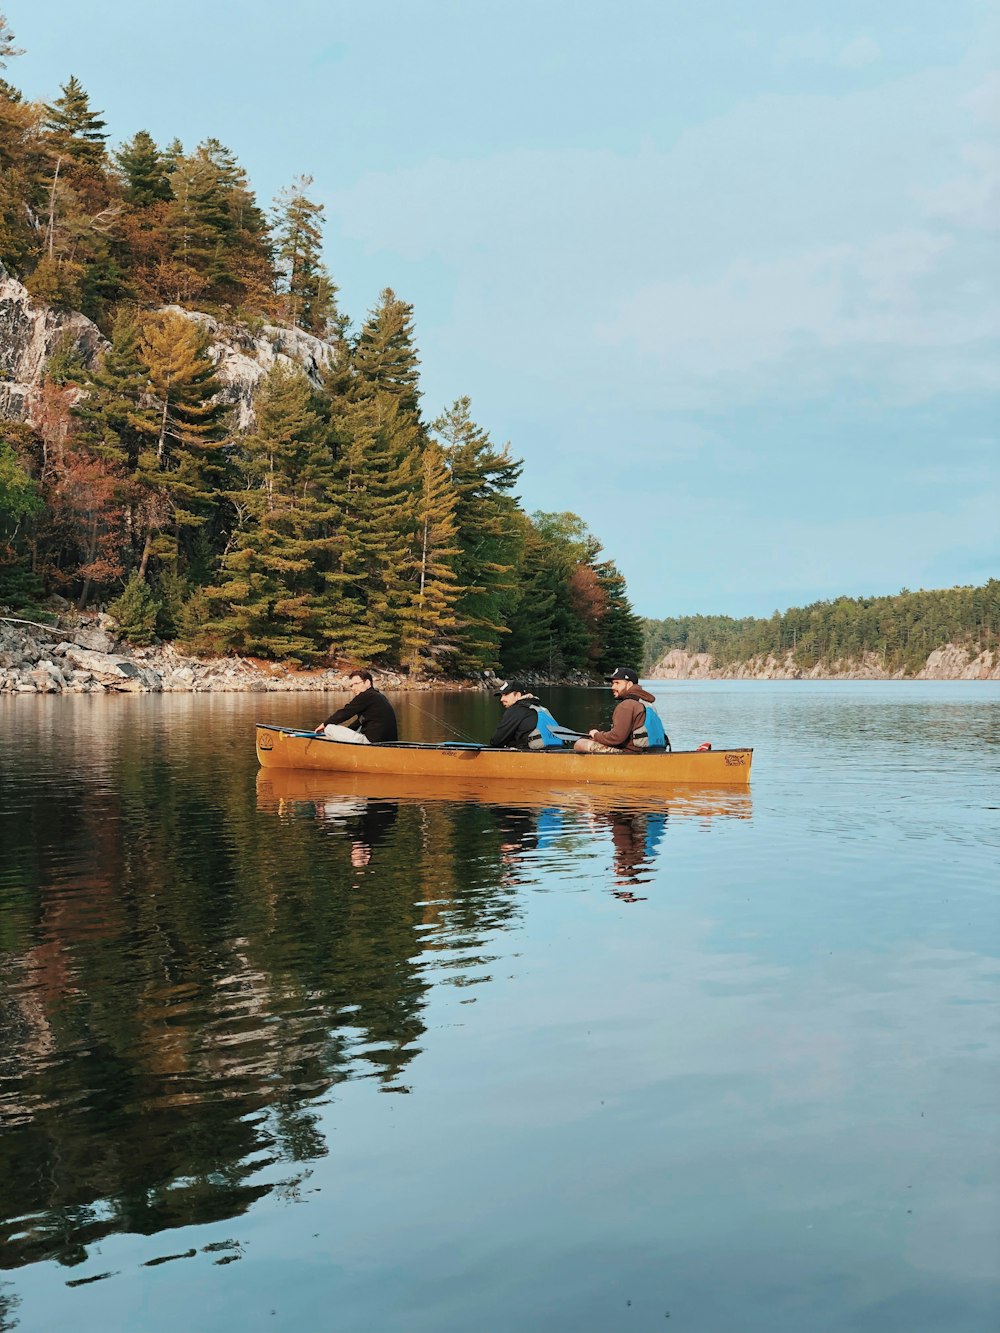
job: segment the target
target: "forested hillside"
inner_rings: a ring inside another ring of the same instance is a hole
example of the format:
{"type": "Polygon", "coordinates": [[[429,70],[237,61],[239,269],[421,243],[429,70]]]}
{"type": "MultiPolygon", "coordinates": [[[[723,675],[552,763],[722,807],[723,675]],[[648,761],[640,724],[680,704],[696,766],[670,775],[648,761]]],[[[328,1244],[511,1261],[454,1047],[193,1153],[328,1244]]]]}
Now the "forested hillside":
{"type": "Polygon", "coordinates": [[[776,613],[768,619],[697,616],[644,620],[645,668],[652,668],[669,649],[679,648],[691,653],[709,653],[718,667],[759,657],[782,657],[791,651],[795,664],[805,670],[818,664],[859,658],[865,653],[879,654],[886,671],[912,673],[924,665],[929,653],[948,644],[963,645],[975,653],[996,648],[1000,639],[1000,581],[991,578],[984,586],[913,592],[905,589],[896,595],[853,599],[843,598],[776,613]]]}
{"type": "MultiPolygon", "coordinates": [[[[25,405],[27,419],[0,421],[0,602],[23,608],[57,592],[83,606],[108,603],[134,643],[176,637],[194,652],[247,654],[302,662],[366,660],[455,675],[492,668],[560,673],[639,659],[642,639],[621,574],[577,515],[524,512],[515,493],[523,464],[474,420],[467,396],[429,418],[422,407],[413,309],[388,288],[354,331],[322,258],[323,208],[312,198],[310,177],[297,178],[265,211],[233,152],[216,140],[160,145],[143,129],[113,147],[104,119],[72,76],[48,105],[34,104],[0,78],[0,263],[46,309],[83,312],[107,339],[101,354],[88,362],[70,340],[52,349],[25,405]],[[303,330],[330,348],[314,375],[279,356],[255,393],[249,429],[240,430],[220,391],[205,324],[187,312],[209,313],[239,341],[274,326],[303,330]]],[[[0,65],[19,54],[7,22],[0,17],[0,65]]]]}

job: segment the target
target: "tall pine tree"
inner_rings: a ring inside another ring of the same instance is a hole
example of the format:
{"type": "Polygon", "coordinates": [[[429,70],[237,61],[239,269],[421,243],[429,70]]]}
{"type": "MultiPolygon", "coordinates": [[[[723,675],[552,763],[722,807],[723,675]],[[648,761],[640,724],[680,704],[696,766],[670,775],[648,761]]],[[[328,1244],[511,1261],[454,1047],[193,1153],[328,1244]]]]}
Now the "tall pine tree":
{"type": "Polygon", "coordinates": [[[144,578],[151,558],[174,565],[190,554],[194,531],[207,522],[218,506],[220,485],[225,471],[222,442],[226,434],[227,408],[216,399],[218,386],[204,336],[194,322],[169,311],[149,319],[142,332],[141,356],[148,372],[148,389],[156,409],[154,418],[135,419],[146,438],[146,447],[139,457],[135,480],[145,489],[145,536],[139,571],[144,578]]]}
{"type": "Polygon", "coordinates": [[[203,595],[213,609],[202,631],[202,638],[242,652],[300,661],[314,659],[326,650],[327,610],[322,596],[321,569],[340,540],[333,530],[335,511],[331,503],[331,456],[323,440],[322,422],[314,406],[313,390],[303,371],[279,363],[268,373],[257,395],[255,428],[240,442],[237,466],[243,477],[243,487],[230,495],[240,516],[240,533],[222,561],[223,578],[203,595]]]}
{"type": "Polygon", "coordinates": [[[45,108],[46,114],[44,125],[50,154],[55,158],[68,159],[70,164],[96,166],[104,162],[107,136],[104,131],[106,123],[90,105],[89,96],[75,76],[71,76],[68,82],[61,86],[61,96],[45,108]]]}
{"type": "Polygon", "coordinates": [[[469,397],[461,397],[433,423],[432,429],[442,444],[456,498],[455,516],[457,554],[454,565],[459,594],[455,609],[458,621],[456,666],[461,670],[476,671],[495,666],[512,605],[515,600],[515,568],[524,541],[512,520],[518,508],[513,492],[523,465],[512,457],[507,444],[497,450],[487,433],[472,420],[469,397]]]}
{"type": "Polygon", "coordinates": [[[285,318],[289,324],[321,337],[342,337],[344,327],[337,310],[336,299],[337,290],[322,261],[322,244],[323,206],[309,198],[312,176],[300,176],[276,198],[274,210],[275,249],[279,276],[279,292],[284,296],[285,318]]]}
{"type": "Polygon", "coordinates": [[[114,159],[123,178],[126,202],[138,208],[144,208],[159,201],[165,201],[171,198],[168,163],[150,134],[144,130],[140,130],[132,138],[121,145],[114,154],[114,159]]]}
{"type": "Polygon", "coordinates": [[[386,288],[381,294],[379,304],[370,312],[361,329],[353,352],[354,394],[358,399],[375,403],[377,416],[382,414],[381,404],[394,400],[402,413],[409,414],[416,420],[419,416],[419,356],[414,341],[413,307],[396,296],[392,289],[386,288]]]}
{"type": "Polygon", "coordinates": [[[439,673],[446,664],[446,656],[452,659],[456,649],[454,632],[458,623],[454,610],[460,591],[457,586],[454,563],[461,550],[457,545],[456,498],[443,450],[432,440],[425,446],[420,463],[414,502],[414,521],[410,556],[407,564],[410,585],[409,596],[401,611],[400,656],[412,673],[427,669],[439,673]]]}

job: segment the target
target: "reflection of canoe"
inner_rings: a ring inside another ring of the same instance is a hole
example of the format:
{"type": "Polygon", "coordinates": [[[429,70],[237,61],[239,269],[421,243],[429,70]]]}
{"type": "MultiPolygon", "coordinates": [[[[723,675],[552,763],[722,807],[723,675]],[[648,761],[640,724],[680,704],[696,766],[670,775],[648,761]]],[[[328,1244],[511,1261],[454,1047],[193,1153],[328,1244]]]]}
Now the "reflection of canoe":
{"type": "Polygon", "coordinates": [[[257,772],[257,806],[260,811],[283,811],[289,807],[313,803],[328,812],[335,807],[354,815],[368,800],[409,804],[477,802],[484,804],[540,810],[554,805],[592,810],[670,810],[671,815],[750,817],[751,805],[750,791],[742,788],[679,784],[668,793],[633,784],[590,784],[585,787],[548,782],[537,784],[480,778],[473,775],[429,779],[401,774],[338,773],[321,771],[268,768],[257,772]]]}
{"type": "Polygon", "coordinates": [[[628,784],[639,788],[678,783],[745,786],[749,781],[753,750],[747,748],[690,752],[584,755],[571,752],[501,750],[475,746],[399,744],[366,745],[337,742],[313,734],[259,723],[256,729],[257,756],[262,767],[270,769],[303,769],[374,775],[396,774],[414,777],[494,779],[517,783],[563,784],[567,787],[628,784]]]}

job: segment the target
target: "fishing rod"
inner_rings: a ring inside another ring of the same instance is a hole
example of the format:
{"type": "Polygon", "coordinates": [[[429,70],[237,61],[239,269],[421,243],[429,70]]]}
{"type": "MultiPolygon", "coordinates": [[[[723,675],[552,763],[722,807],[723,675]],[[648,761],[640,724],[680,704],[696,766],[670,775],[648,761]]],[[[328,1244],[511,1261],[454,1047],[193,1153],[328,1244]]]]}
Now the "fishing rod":
{"type": "Polygon", "coordinates": [[[407,699],[407,705],[413,708],[417,711],[430,718],[465,741],[480,746],[482,743],[459,729],[451,725],[428,710],[423,709],[411,699],[407,699]]]}

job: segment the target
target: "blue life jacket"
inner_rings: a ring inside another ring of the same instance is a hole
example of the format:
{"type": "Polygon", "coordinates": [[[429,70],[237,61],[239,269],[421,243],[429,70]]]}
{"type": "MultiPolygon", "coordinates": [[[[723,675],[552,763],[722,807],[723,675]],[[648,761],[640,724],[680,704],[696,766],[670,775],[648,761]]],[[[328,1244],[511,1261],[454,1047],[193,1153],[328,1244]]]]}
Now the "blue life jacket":
{"type": "Polygon", "coordinates": [[[559,733],[562,730],[554,717],[544,705],[532,705],[536,715],[536,725],[528,738],[528,748],[532,750],[551,749],[565,749],[565,741],[559,733]]]}
{"type": "Polygon", "coordinates": [[[645,715],[642,723],[632,734],[631,741],[636,749],[666,749],[669,743],[663,723],[656,710],[651,704],[645,703],[645,715]]]}

